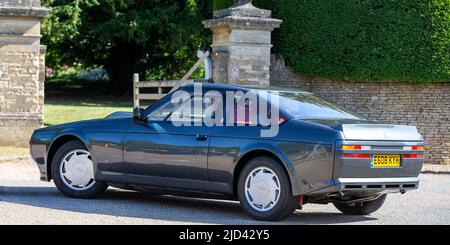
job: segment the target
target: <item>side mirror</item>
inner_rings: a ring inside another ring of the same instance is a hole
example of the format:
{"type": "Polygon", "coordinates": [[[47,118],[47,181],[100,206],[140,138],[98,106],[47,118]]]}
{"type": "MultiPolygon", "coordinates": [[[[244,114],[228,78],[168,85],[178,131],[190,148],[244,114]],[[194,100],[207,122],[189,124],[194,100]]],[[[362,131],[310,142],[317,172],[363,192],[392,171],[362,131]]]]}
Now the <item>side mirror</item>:
{"type": "Polygon", "coordinates": [[[137,107],[133,109],[133,121],[136,122],[144,122],[145,120],[143,118],[143,111],[145,111],[141,108],[137,107]]]}

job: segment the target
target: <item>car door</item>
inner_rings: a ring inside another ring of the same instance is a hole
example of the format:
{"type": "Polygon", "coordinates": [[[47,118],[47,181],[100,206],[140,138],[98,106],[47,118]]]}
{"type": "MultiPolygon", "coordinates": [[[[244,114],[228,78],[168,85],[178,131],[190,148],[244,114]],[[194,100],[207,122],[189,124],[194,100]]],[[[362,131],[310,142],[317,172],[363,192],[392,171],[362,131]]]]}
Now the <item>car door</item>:
{"type": "MultiPolygon", "coordinates": [[[[166,99],[159,107],[155,109],[147,115],[148,122],[133,123],[129,129],[125,137],[124,148],[124,158],[126,173],[131,176],[129,182],[134,183],[170,187],[186,187],[187,180],[205,181],[208,179],[207,170],[207,162],[208,150],[211,132],[213,128],[204,125],[198,126],[176,126],[171,120],[170,116],[180,105],[171,103],[170,99],[166,99]]],[[[193,103],[194,98],[192,96],[186,103],[193,103]]],[[[198,115],[191,114],[194,119],[198,119],[198,115]]]]}

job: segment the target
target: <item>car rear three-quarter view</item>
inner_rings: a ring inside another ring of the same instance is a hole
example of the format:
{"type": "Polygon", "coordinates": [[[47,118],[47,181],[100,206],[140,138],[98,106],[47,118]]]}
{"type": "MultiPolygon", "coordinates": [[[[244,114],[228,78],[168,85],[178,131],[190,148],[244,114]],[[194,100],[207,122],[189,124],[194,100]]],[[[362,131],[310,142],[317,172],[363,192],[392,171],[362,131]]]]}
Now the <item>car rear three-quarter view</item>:
{"type": "Polygon", "coordinates": [[[30,139],[31,154],[38,165],[42,180],[53,180],[59,190],[67,196],[77,198],[92,198],[98,196],[110,186],[139,191],[156,191],[163,194],[196,196],[239,200],[244,210],[252,217],[259,220],[279,220],[285,218],[307,203],[325,204],[332,203],[345,214],[366,215],[374,212],[382,206],[388,193],[401,193],[418,188],[419,176],[424,160],[424,146],[422,138],[414,126],[388,125],[371,121],[346,109],[302,91],[271,88],[254,88],[215,84],[190,84],[182,87],[145,109],[136,109],[134,113],[115,113],[103,119],[75,122],[36,130],[30,139]],[[274,128],[276,133],[269,137],[260,133],[274,128]],[[271,116],[270,125],[263,123],[262,118],[271,116]],[[173,98],[181,93],[183,100],[173,98]],[[268,105],[261,108],[262,100],[268,105]],[[234,95],[230,103],[229,97],[230,93],[234,95]],[[256,115],[248,115],[252,110],[256,115]]]}

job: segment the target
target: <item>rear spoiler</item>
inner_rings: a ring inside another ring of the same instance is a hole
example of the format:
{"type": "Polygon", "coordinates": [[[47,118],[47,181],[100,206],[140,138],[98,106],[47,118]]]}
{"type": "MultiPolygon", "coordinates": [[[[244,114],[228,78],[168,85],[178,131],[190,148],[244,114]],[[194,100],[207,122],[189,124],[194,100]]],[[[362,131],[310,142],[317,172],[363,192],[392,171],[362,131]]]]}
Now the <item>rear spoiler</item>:
{"type": "Polygon", "coordinates": [[[423,139],[417,130],[416,126],[395,125],[385,124],[341,124],[342,131],[346,140],[387,140],[410,141],[422,141],[423,139]]]}

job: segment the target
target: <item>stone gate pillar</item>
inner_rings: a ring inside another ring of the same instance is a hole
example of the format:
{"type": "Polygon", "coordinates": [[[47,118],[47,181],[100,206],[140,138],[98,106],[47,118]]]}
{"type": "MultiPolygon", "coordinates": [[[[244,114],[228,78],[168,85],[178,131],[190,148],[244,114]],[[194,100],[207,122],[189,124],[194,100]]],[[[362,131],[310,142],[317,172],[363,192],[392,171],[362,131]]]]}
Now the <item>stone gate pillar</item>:
{"type": "Polygon", "coordinates": [[[234,5],[227,9],[215,11],[213,19],[203,21],[204,27],[212,30],[213,36],[212,50],[213,70],[213,79],[215,83],[223,83],[249,85],[257,85],[268,86],[270,77],[269,72],[270,65],[271,33],[274,29],[279,27],[282,22],[281,20],[271,18],[271,11],[256,8],[252,5],[251,0],[235,0],[234,5]]]}
{"type": "Polygon", "coordinates": [[[49,10],[41,7],[40,0],[1,0],[0,3],[0,145],[17,145],[26,146],[32,131],[42,125],[43,119],[43,99],[44,83],[42,75],[45,68],[43,64],[43,56],[45,48],[40,45],[40,20],[49,13],[49,10]]]}

